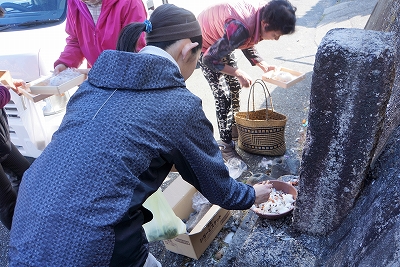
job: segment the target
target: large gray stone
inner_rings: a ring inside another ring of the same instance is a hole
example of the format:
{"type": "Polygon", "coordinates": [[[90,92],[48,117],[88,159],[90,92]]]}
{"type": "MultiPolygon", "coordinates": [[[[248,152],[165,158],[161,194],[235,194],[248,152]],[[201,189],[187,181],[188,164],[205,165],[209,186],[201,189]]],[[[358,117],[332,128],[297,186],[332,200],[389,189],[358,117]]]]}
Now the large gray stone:
{"type": "Polygon", "coordinates": [[[400,266],[400,194],[399,190],[400,186],[400,127],[397,127],[389,140],[389,142],[381,155],[378,159],[367,180],[365,189],[349,215],[343,222],[339,228],[328,237],[324,246],[324,251],[321,255],[322,264],[319,266],[400,266]]]}
{"type": "MultiPolygon", "coordinates": [[[[395,40],[396,50],[400,52],[400,23],[399,19],[400,5],[400,0],[379,0],[364,29],[388,32],[393,32],[395,40]]],[[[383,134],[379,141],[377,148],[375,152],[372,164],[374,163],[385,146],[386,143],[391,134],[400,122],[400,94],[396,92],[400,92],[400,68],[397,67],[393,87],[393,93],[391,98],[389,101],[384,127],[383,134]]],[[[400,62],[400,53],[397,53],[396,62],[400,62]]]]}
{"type": "Polygon", "coordinates": [[[356,199],[360,192],[381,133],[386,113],[386,108],[391,95],[395,69],[394,64],[395,49],[393,34],[374,31],[355,29],[334,29],[329,31],[323,39],[317,51],[311,88],[309,122],[305,146],[300,167],[299,194],[294,215],[293,227],[300,231],[316,235],[326,235],[338,227],[353,206],[356,199]]]}

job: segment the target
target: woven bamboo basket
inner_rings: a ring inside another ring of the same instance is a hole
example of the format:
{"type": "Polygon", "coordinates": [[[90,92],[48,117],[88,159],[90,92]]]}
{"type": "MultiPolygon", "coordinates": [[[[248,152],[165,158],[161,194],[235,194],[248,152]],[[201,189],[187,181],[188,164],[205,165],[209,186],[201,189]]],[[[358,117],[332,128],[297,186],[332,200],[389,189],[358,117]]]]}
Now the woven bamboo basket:
{"type": "Polygon", "coordinates": [[[238,131],[238,146],[245,151],[256,154],[275,156],[279,156],[284,154],[286,150],[285,135],[285,128],[287,120],[287,116],[274,111],[271,95],[263,80],[257,79],[250,88],[247,111],[235,113],[235,119],[238,131]],[[266,109],[255,110],[254,101],[254,90],[256,84],[261,85],[263,89],[266,101],[266,109]],[[253,100],[253,110],[249,112],[250,104],[250,100],[251,96],[253,100]],[[270,107],[268,107],[268,99],[269,103],[270,107]]]}

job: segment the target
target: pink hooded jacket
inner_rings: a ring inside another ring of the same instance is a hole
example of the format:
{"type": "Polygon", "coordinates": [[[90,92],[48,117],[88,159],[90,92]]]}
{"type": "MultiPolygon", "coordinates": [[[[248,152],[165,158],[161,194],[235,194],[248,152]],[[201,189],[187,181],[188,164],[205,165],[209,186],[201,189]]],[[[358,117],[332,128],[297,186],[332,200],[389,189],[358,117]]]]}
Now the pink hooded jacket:
{"type": "MultiPolygon", "coordinates": [[[[115,50],[118,39],[120,30],[129,23],[134,22],[143,22],[147,17],[147,13],[142,0],[103,0],[100,15],[95,26],[91,13],[90,13],[86,4],[79,0],[68,0],[66,32],[69,35],[66,40],[67,43],[59,58],[54,64],[54,68],[59,64],[63,64],[69,67],[79,67],[85,58],[88,63],[88,67],[91,67],[97,59],[101,52],[107,49],[115,50]]],[[[138,43],[138,48],[140,49],[145,46],[144,33],[138,43]]]]}
{"type": "Polygon", "coordinates": [[[250,38],[238,49],[244,49],[252,47],[261,40],[260,31],[260,9],[267,4],[267,2],[251,1],[245,1],[241,0],[237,1],[233,0],[232,1],[214,5],[202,11],[198,16],[198,20],[202,29],[203,43],[202,51],[203,53],[220,38],[222,38],[225,32],[225,23],[228,21],[233,19],[241,22],[246,26],[250,34],[250,38]]]}

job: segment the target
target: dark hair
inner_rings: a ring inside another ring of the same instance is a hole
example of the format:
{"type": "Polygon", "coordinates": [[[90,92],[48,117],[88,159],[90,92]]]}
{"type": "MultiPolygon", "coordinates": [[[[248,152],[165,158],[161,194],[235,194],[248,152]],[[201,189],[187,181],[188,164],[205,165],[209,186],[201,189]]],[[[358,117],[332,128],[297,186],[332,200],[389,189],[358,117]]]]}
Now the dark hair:
{"type": "Polygon", "coordinates": [[[4,16],[6,12],[0,5],[0,18],[4,16]]]}
{"type": "Polygon", "coordinates": [[[293,6],[289,1],[285,0],[272,0],[266,5],[261,9],[261,19],[269,24],[265,27],[265,31],[279,31],[283,34],[289,34],[295,31],[296,18],[295,13],[297,8],[293,6]]]}
{"type": "MultiPolygon", "coordinates": [[[[196,21],[195,15],[190,11],[183,8],[178,7],[172,4],[163,4],[155,9],[152,13],[149,19],[152,25],[153,29],[188,23],[196,21]]],[[[136,49],[137,42],[141,35],[145,30],[147,26],[143,23],[132,23],[125,26],[121,31],[119,36],[116,49],[121,51],[132,52],[137,52],[136,49]]],[[[176,42],[181,39],[168,41],[158,42],[149,42],[146,44],[158,47],[164,50],[176,42]]],[[[192,42],[197,42],[200,44],[192,49],[192,53],[197,52],[202,46],[202,36],[201,35],[189,38],[192,42]]],[[[164,35],[168,35],[167,31],[164,35]]]]}

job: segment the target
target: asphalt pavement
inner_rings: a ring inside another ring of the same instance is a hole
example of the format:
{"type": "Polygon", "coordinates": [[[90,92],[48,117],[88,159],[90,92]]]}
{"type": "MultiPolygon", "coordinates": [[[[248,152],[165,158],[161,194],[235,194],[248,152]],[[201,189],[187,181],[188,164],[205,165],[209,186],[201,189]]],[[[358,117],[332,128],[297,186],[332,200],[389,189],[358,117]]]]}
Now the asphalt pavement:
{"type": "MultiPolygon", "coordinates": [[[[270,64],[295,70],[305,74],[305,79],[289,88],[285,89],[272,84],[267,84],[273,100],[274,110],[287,116],[288,120],[286,126],[285,135],[287,151],[285,157],[301,157],[301,142],[304,137],[308,114],[309,98],[314,62],[319,43],[328,30],[335,28],[364,28],[377,0],[365,0],[361,1],[351,0],[292,0],[291,2],[297,9],[296,13],[297,19],[296,32],[290,35],[282,36],[279,41],[264,41],[258,44],[257,48],[262,57],[270,64]]],[[[218,139],[218,133],[215,114],[214,100],[208,84],[202,74],[200,69],[196,69],[193,74],[187,81],[187,88],[202,99],[204,111],[214,127],[214,137],[218,139]]],[[[184,0],[168,0],[169,3],[189,9],[196,15],[208,5],[223,1],[217,0],[188,1],[184,0]]],[[[252,67],[241,52],[237,50],[238,63],[239,67],[248,73],[254,79],[261,79],[262,71],[258,67],[252,67]]],[[[0,224],[0,267],[7,266],[7,248],[9,232],[0,224]]],[[[250,154],[240,150],[238,151],[249,166],[248,172],[254,172],[258,165],[264,157],[259,155],[250,154]]],[[[240,95],[242,112],[247,110],[248,89],[243,88],[240,95]]],[[[265,103],[260,91],[256,98],[256,106],[262,108],[265,103]]],[[[161,4],[161,0],[155,0],[154,3],[156,7],[161,4]]],[[[207,266],[199,260],[197,266],[207,266]]],[[[162,260],[165,266],[169,265],[168,261],[162,260]]],[[[175,262],[176,266],[188,266],[175,262]]],[[[156,258],[161,256],[155,254],[156,258]]]]}

